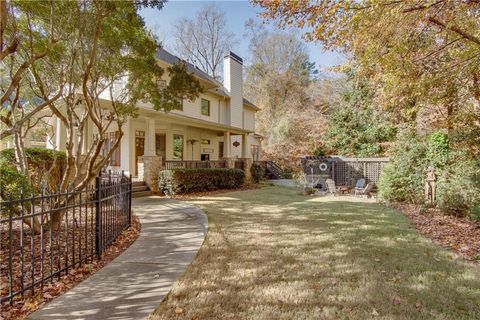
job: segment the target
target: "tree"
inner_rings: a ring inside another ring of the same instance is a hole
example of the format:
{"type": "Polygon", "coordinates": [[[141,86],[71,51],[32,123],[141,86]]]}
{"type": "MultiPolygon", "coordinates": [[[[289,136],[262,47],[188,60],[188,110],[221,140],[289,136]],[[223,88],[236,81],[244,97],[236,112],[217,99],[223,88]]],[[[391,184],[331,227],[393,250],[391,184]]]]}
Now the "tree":
{"type": "Polygon", "coordinates": [[[175,50],[178,55],[184,59],[198,66],[205,72],[218,80],[222,78],[222,65],[224,55],[230,51],[236,42],[234,34],[227,29],[225,13],[216,5],[210,4],[202,7],[197,13],[194,19],[181,18],[174,24],[173,35],[175,39],[175,50]]]}
{"type": "Polygon", "coordinates": [[[333,1],[312,2],[304,1],[294,2],[253,0],[267,10],[263,13],[266,18],[277,19],[282,26],[292,25],[309,30],[306,38],[319,41],[328,49],[339,50],[351,53],[359,66],[358,75],[368,79],[372,88],[376,90],[377,105],[394,111],[398,121],[417,121],[417,115],[428,113],[437,115],[443,121],[436,121],[436,125],[450,131],[456,126],[454,118],[460,113],[475,114],[478,122],[480,115],[480,87],[479,83],[480,67],[478,56],[480,52],[480,3],[476,1],[451,1],[447,0],[431,1],[333,1]]]}
{"type": "Polygon", "coordinates": [[[396,134],[396,129],[383,113],[374,108],[372,103],[373,97],[372,93],[365,84],[355,82],[355,77],[351,74],[348,81],[353,82],[350,89],[344,93],[343,100],[333,104],[327,116],[328,120],[327,129],[324,136],[325,146],[329,153],[347,156],[363,157],[382,156],[386,155],[391,144],[395,140],[396,134]]]}
{"type": "Polygon", "coordinates": [[[304,44],[293,34],[277,31],[271,32],[251,21],[247,21],[250,38],[251,63],[247,68],[245,87],[247,97],[256,103],[262,109],[257,114],[257,131],[265,137],[263,148],[268,157],[281,161],[287,165],[297,157],[302,154],[310,153],[322,144],[322,137],[325,127],[325,113],[329,108],[331,102],[337,99],[332,88],[336,86],[334,79],[319,79],[314,63],[310,62],[308,53],[304,44]]]}
{"type": "MultiPolygon", "coordinates": [[[[32,96],[47,108],[49,115],[54,115],[66,127],[66,170],[59,184],[59,192],[71,187],[78,189],[84,189],[105,165],[114,151],[118,146],[123,135],[122,127],[128,117],[134,117],[136,113],[136,106],[139,101],[151,102],[156,110],[167,111],[177,107],[181,98],[194,99],[202,90],[199,83],[192,74],[187,73],[185,64],[180,64],[169,67],[166,71],[170,74],[171,80],[165,89],[159,90],[157,82],[165,71],[156,62],[155,56],[158,45],[154,38],[145,30],[144,22],[137,12],[138,8],[145,5],[161,7],[164,1],[118,1],[112,2],[89,0],[64,2],[49,2],[41,8],[30,2],[10,2],[9,15],[9,24],[17,23],[23,15],[28,22],[25,27],[30,33],[51,34],[55,35],[56,50],[52,52],[52,45],[47,43],[45,46],[55,59],[54,63],[37,64],[33,63],[29,65],[29,74],[33,80],[25,84],[30,87],[32,96]],[[100,156],[106,139],[105,133],[114,126],[119,134],[105,157],[100,156]],[[92,123],[97,136],[89,146],[83,143],[88,123],[92,123]],[[52,88],[56,88],[61,97],[55,101],[51,101],[52,88]],[[42,16],[43,20],[28,20],[34,14],[42,16]],[[50,28],[49,33],[41,31],[46,27],[50,28]],[[49,20],[56,23],[46,24],[49,20]]],[[[64,214],[60,211],[52,217],[54,227],[58,226],[64,214]]],[[[21,150],[24,146],[15,144],[15,148],[21,150]]],[[[10,103],[6,109],[10,110],[14,107],[10,103]]],[[[26,42],[28,47],[33,42],[26,42]]],[[[7,34],[10,29],[7,24],[7,34]]],[[[19,95],[18,100],[24,97],[19,95]]]]}

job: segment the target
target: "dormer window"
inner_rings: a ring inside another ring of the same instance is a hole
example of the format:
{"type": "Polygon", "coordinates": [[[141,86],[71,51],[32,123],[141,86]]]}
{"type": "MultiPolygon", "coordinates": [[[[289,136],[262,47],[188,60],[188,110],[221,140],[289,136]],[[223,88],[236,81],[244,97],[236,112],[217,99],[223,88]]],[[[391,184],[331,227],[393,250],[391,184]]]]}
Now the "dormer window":
{"type": "Polygon", "coordinates": [[[201,114],[205,116],[210,116],[210,101],[206,99],[201,99],[201,114]]]}

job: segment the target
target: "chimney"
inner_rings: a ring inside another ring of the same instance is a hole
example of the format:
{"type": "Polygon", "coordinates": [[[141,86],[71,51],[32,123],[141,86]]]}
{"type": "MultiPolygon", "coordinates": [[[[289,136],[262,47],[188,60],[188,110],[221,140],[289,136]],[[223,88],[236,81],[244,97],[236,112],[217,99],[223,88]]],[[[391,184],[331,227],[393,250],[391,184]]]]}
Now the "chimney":
{"type": "Polygon", "coordinates": [[[223,68],[224,72],[224,85],[225,89],[229,92],[230,96],[230,125],[241,128],[243,125],[243,60],[237,55],[230,51],[224,58],[224,64],[223,68]]]}

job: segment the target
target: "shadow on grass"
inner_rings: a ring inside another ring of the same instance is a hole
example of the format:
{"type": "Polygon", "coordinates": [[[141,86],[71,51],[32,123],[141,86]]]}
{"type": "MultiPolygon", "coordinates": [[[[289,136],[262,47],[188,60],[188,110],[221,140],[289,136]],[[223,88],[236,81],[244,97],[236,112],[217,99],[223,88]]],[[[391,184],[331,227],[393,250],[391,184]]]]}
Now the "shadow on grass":
{"type": "Polygon", "coordinates": [[[402,214],[375,204],[304,197],[289,188],[269,187],[264,189],[219,195],[215,197],[201,198],[191,201],[206,211],[209,217],[209,232],[206,240],[195,260],[156,311],[155,319],[179,318],[183,319],[289,319],[480,319],[480,273],[478,268],[455,258],[451,254],[418,234],[402,214]]]}

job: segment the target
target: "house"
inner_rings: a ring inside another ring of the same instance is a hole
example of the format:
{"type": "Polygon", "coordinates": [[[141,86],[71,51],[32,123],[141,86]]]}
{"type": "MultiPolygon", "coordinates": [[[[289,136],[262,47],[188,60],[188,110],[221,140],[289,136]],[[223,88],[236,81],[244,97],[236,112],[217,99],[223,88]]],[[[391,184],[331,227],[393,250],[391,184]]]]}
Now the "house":
{"type": "MultiPolygon", "coordinates": [[[[224,84],[219,82],[188,62],[187,69],[195,75],[205,90],[195,101],[183,100],[181,109],[167,112],[154,110],[150,103],[138,103],[138,117],[129,119],[122,129],[124,133],[119,147],[114,153],[109,163],[109,169],[125,171],[140,179],[144,177],[143,166],[152,159],[161,160],[161,167],[182,167],[185,163],[193,161],[213,161],[240,158],[255,160],[260,157],[260,137],[255,134],[255,114],[260,109],[243,97],[243,59],[231,52],[224,56],[224,84]]],[[[66,135],[62,122],[55,117],[51,117],[50,122],[53,128],[52,133],[46,139],[45,147],[60,150],[65,149],[66,135]]],[[[157,62],[163,67],[167,67],[182,60],[163,49],[157,51],[157,62]]],[[[88,145],[94,139],[95,133],[94,126],[90,124],[85,131],[84,143],[88,145]]],[[[106,134],[105,153],[118,133],[116,127],[106,134]]],[[[166,85],[169,80],[166,73],[158,86],[166,85]]],[[[154,174],[159,175],[156,165],[154,174]]],[[[36,138],[35,145],[40,144],[36,138]]],[[[109,99],[106,94],[103,99],[109,99]]],[[[121,82],[114,85],[123,85],[121,82]]],[[[31,143],[26,142],[26,147],[31,143]]]]}

